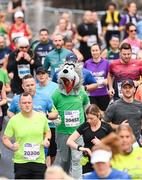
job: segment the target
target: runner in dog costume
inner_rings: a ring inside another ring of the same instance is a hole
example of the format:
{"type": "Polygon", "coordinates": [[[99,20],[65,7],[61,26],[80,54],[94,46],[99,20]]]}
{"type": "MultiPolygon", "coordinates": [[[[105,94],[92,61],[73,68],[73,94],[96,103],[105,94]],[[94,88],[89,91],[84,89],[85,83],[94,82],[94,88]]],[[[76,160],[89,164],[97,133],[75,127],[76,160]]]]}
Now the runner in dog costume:
{"type": "MultiPolygon", "coordinates": [[[[84,111],[86,107],[89,103],[89,99],[85,91],[82,87],[82,73],[81,66],[77,63],[75,63],[71,61],[67,62],[65,62],[65,63],[60,69],[58,75],[58,79],[59,87],[53,95],[53,100],[54,104],[58,111],[61,118],[61,124],[57,125],[56,136],[57,150],[57,154],[55,162],[56,164],[61,165],[66,172],[71,174],[75,179],[81,179],[82,173],[82,168],[80,164],[80,159],[82,155],[83,154],[79,151],[71,149],[66,145],[66,142],[69,136],[70,135],[85,121],[84,112],[84,111]]],[[[82,137],[77,140],[77,144],[83,145],[83,141],[82,137]]]]}

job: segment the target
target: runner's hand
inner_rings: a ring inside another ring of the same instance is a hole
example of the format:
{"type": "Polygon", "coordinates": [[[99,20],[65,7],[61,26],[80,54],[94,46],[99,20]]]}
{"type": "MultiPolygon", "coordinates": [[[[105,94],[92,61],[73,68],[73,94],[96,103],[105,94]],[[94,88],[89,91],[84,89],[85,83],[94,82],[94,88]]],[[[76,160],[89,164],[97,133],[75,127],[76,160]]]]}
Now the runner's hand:
{"type": "Polygon", "coordinates": [[[16,142],[12,145],[11,150],[15,152],[16,151],[19,149],[19,144],[16,142]]]}
{"type": "Polygon", "coordinates": [[[43,146],[48,148],[50,146],[50,142],[46,137],[43,142],[43,146]]]}
{"type": "Polygon", "coordinates": [[[114,89],[112,87],[110,90],[109,88],[109,93],[110,97],[113,97],[115,93],[114,89]]]}

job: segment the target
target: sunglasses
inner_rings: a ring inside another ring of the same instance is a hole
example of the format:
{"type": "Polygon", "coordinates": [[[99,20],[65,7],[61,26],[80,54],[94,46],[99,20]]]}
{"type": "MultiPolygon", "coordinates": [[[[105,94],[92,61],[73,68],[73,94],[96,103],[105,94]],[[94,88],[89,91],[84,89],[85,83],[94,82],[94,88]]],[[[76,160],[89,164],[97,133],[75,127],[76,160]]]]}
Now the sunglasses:
{"type": "Polygon", "coordinates": [[[20,47],[18,48],[25,49],[23,48],[28,48],[30,46],[22,46],[24,47],[20,47]]]}
{"type": "Polygon", "coordinates": [[[133,30],[128,30],[131,32],[136,32],[138,30],[135,29],[133,30]]]}

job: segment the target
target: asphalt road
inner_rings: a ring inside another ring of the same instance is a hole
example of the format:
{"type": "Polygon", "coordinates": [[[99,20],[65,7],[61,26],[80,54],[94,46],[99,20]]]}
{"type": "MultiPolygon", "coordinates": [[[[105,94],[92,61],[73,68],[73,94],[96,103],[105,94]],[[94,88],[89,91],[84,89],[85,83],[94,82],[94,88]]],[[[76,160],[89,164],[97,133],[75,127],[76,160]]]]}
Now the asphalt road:
{"type": "MultiPolygon", "coordinates": [[[[9,179],[14,179],[13,166],[12,158],[13,154],[10,150],[6,149],[2,143],[1,137],[0,139],[0,150],[2,155],[0,159],[0,176],[3,176],[9,179]]],[[[4,130],[7,123],[7,120],[4,121],[3,130],[4,130]]],[[[3,135],[3,132],[2,133],[3,135]]]]}

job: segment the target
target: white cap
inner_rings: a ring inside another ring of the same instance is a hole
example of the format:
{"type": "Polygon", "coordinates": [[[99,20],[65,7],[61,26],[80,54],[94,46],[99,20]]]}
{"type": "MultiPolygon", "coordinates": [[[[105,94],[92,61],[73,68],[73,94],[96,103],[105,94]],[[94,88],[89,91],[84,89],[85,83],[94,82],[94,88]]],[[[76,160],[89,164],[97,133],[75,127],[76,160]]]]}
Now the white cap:
{"type": "Polygon", "coordinates": [[[24,18],[24,15],[22,11],[17,11],[16,13],[15,11],[14,18],[16,18],[20,17],[24,18]]]}
{"type": "Polygon", "coordinates": [[[94,164],[98,162],[109,162],[112,156],[112,152],[104,150],[95,150],[92,154],[91,159],[91,163],[94,164]]]}
{"type": "Polygon", "coordinates": [[[19,37],[18,40],[18,47],[24,47],[29,46],[29,41],[27,37],[19,37]]]}

